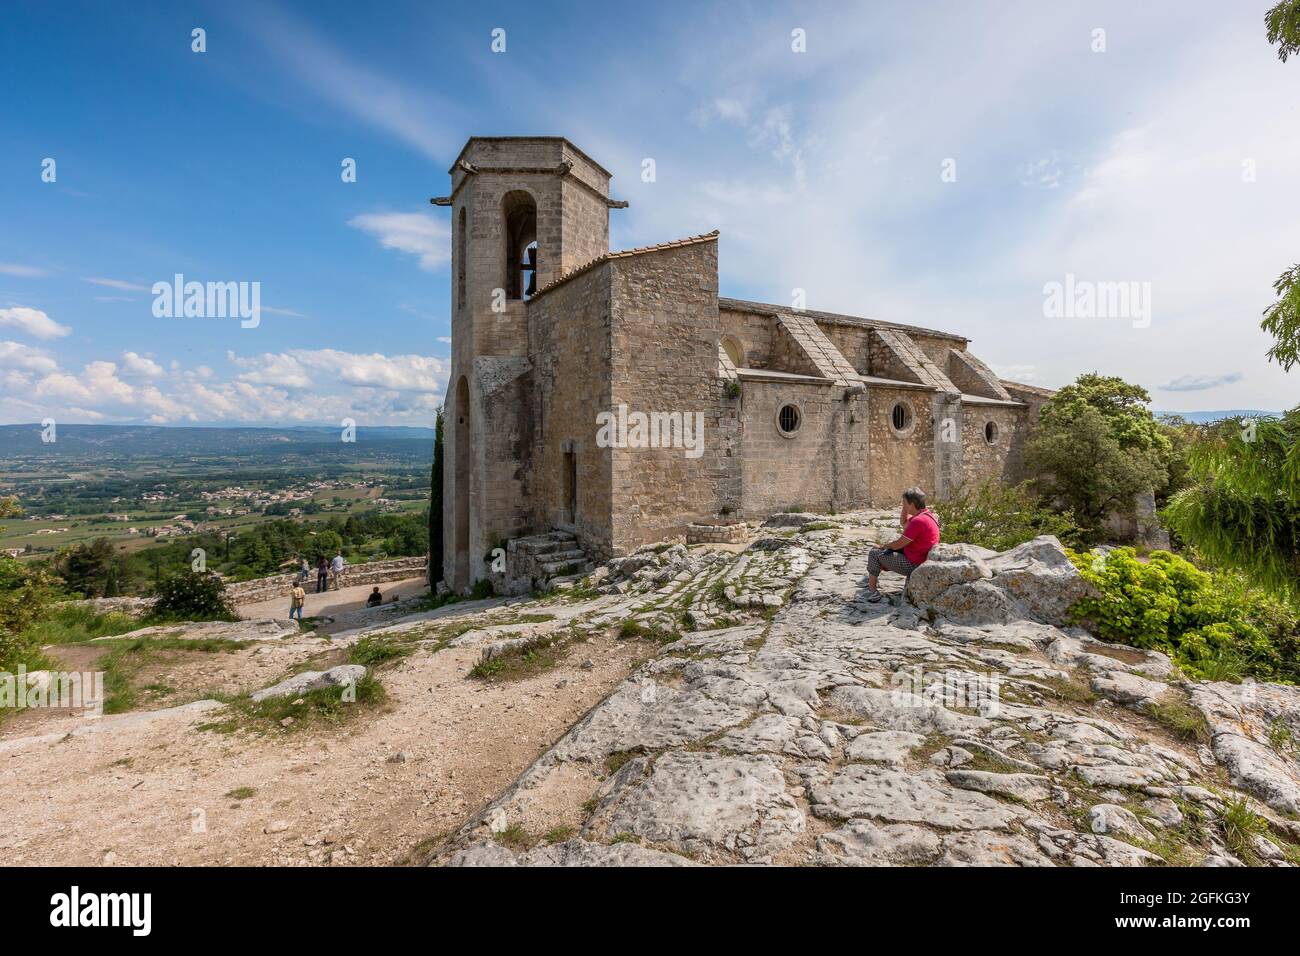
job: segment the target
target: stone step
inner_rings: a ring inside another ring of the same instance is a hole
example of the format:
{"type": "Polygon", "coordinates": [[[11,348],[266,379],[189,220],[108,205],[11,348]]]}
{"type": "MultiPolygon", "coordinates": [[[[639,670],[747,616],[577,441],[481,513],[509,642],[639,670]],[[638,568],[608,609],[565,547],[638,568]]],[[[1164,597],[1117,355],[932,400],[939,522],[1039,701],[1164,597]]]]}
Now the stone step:
{"type": "Polygon", "coordinates": [[[594,566],[584,557],[576,560],[554,561],[544,561],[539,564],[540,571],[548,577],[559,575],[568,576],[579,576],[589,573],[594,566]]]}
{"type": "Polygon", "coordinates": [[[566,549],[546,552],[536,555],[539,561],[545,563],[562,563],[572,561],[587,561],[587,554],[581,548],[571,547],[566,549]]]}

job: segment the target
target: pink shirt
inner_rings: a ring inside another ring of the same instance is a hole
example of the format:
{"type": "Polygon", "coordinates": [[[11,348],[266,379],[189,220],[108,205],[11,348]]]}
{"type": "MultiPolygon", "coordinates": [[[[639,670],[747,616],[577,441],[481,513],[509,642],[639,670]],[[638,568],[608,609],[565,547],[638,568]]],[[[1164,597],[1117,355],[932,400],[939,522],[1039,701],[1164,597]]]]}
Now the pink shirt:
{"type": "Polygon", "coordinates": [[[933,546],[938,543],[940,536],[940,528],[928,508],[914,516],[903,530],[903,536],[909,538],[911,542],[903,548],[904,555],[914,566],[924,562],[933,546]]]}

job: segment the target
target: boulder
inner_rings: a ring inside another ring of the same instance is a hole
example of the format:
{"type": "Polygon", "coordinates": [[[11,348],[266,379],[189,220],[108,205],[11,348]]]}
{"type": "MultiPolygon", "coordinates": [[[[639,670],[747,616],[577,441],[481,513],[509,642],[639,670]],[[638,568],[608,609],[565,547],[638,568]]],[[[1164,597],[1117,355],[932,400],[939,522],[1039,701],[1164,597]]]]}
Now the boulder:
{"type": "Polygon", "coordinates": [[[272,698],[298,695],[322,688],[344,686],[358,682],[367,675],[364,665],[346,664],[334,667],[322,672],[308,671],[297,674],[270,687],[257,691],[250,695],[252,701],[258,702],[272,698]]]}
{"type": "Polygon", "coordinates": [[[968,545],[937,545],[930,558],[911,574],[907,587],[908,598],[918,607],[931,609],[954,623],[978,625],[1000,623],[1024,619],[1055,625],[1066,624],[1069,607],[1091,591],[1055,537],[1046,534],[997,555],[968,545]]]}

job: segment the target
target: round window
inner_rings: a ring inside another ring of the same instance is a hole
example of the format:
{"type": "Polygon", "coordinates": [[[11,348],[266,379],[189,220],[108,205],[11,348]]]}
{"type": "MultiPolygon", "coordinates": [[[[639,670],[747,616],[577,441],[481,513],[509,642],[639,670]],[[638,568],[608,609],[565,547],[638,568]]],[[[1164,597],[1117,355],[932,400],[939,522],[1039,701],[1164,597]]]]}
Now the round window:
{"type": "Polygon", "coordinates": [[[910,406],[903,402],[899,402],[893,406],[891,413],[891,425],[896,432],[905,432],[909,430],[912,424],[913,416],[910,406]]]}
{"type": "Polygon", "coordinates": [[[995,443],[997,439],[998,431],[997,424],[992,421],[988,421],[984,428],[984,436],[987,443],[991,445],[995,443]]]}
{"type": "Polygon", "coordinates": [[[791,435],[799,429],[801,418],[798,408],[790,403],[780,407],[777,424],[780,432],[785,435],[791,435]]]}

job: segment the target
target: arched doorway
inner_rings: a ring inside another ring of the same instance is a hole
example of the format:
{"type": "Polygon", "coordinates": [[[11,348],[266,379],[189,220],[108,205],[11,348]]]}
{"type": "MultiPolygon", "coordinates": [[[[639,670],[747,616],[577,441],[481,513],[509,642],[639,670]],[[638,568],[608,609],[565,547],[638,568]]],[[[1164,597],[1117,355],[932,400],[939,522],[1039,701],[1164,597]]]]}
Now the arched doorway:
{"type": "Polygon", "coordinates": [[[462,376],[457,383],[455,402],[454,441],[454,478],[453,489],[454,527],[453,532],[455,557],[453,587],[458,590],[470,586],[469,541],[470,518],[469,513],[470,450],[469,446],[470,410],[469,392],[467,378],[462,376]]]}

